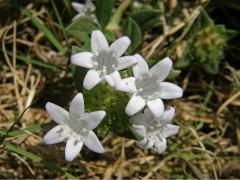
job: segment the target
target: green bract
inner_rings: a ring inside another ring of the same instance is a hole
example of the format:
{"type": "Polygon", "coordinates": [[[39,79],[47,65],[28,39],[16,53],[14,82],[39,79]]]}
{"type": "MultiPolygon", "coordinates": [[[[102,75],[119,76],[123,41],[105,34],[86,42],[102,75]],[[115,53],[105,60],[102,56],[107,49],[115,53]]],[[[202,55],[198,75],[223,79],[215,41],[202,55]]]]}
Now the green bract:
{"type": "Polygon", "coordinates": [[[208,73],[213,74],[217,74],[218,72],[220,62],[224,56],[224,51],[227,47],[227,43],[234,35],[236,33],[230,30],[226,29],[224,25],[215,25],[211,18],[207,14],[203,9],[201,12],[193,23],[187,29],[187,34],[183,40],[180,44],[180,46],[183,51],[180,59],[177,64],[177,67],[182,68],[190,66],[197,66],[199,70],[202,70],[208,73]]]}

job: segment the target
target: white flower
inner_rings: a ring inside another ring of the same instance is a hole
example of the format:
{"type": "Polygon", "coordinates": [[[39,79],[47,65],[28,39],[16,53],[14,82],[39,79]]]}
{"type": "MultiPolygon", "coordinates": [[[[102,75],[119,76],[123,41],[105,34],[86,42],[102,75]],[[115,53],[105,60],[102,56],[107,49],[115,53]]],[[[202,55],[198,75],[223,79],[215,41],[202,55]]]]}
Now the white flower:
{"type": "Polygon", "coordinates": [[[169,136],[174,135],[179,131],[179,126],[174,125],[170,124],[174,116],[175,112],[174,108],[173,107],[169,107],[163,114],[160,118],[156,118],[149,109],[145,109],[144,114],[143,113],[139,113],[136,115],[132,117],[133,121],[133,130],[141,139],[142,140],[138,141],[138,145],[142,148],[147,149],[152,148],[158,152],[159,153],[161,153],[165,151],[167,146],[167,142],[166,138],[169,136]]]}
{"type": "Polygon", "coordinates": [[[77,53],[71,56],[71,61],[73,64],[87,68],[90,68],[85,77],[83,83],[84,88],[88,90],[92,89],[94,87],[99,83],[104,80],[111,86],[113,87],[117,82],[121,80],[121,77],[118,71],[119,70],[125,69],[135,64],[138,60],[133,56],[127,56],[121,57],[124,53],[130,44],[130,41],[128,37],[122,37],[113,42],[110,47],[105,37],[101,31],[97,30],[92,32],[91,39],[91,45],[92,53],[88,52],[83,52],[77,53]]]}
{"type": "Polygon", "coordinates": [[[88,17],[94,21],[97,22],[97,19],[95,13],[95,9],[96,9],[94,4],[90,1],[92,0],[86,0],[85,4],[82,4],[77,2],[73,2],[71,3],[72,7],[79,13],[72,19],[74,21],[79,18],[79,17],[84,16],[88,17]]]}
{"type": "Polygon", "coordinates": [[[84,102],[83,95],[79,92],[73,99],[70,105],[69,112],[58,106],[52,103],[48,102],[46,105],[46,109],[49,115],[58,125],[52,129],[45,135],[43,139],[45,144],[53,144],[61,142],[66,140],[65,157],[66,161],[72,161],[79,153],[83,145],[83,143],[91,150],[98,153],[103,153],[104,149],[101,144],[99,140],[95,134],[92,129],[96,128],[105,116],[106,115],[105,111],[97,111],[89,113],[85,112],[84,107],[84,102]]]}
{"type": "Polygon", "coordinates": [[[126,113],[131,116],[135,114],[141,110],[147,105],[154,115],[155,117],[159,117],[163,114],[164,110],[164,105],[162,99],[172,99],[176,98],[181,97],[183,93],[182,88],[174,84],[167,82],[162,81],[167,77],[169,73],[172,68],[172,62],[170,58],[165,58],[152,67],[150,70],[145,60],[139,55],[134,55],[138,59],[138,63],[133,67],[133,71],[134,77],[131,77],[123,79],[116,84],[115,88],[122,91],[128,92],[133,94],[125,109],[126,113]]]}

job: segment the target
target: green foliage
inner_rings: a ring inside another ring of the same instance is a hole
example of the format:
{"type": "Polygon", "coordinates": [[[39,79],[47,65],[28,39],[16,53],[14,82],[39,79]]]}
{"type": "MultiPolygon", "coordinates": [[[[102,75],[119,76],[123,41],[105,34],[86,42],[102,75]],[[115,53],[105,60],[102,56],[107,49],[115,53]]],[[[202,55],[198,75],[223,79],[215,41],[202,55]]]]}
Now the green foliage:
{"type": "Polygon", "coordinates": [[[81,16],[70,24],[66,29],[67,34],[74,37],[81,42],[86,42],[89,38],[89,33],[92,33],[90,32],[99,28],[97,24],[89,18],[84,16],[81,16]]]}
{"type": "Polygon", "coordinates": [[[6,134],[9,136],[13,137],[22,136],[20,135],[25,135],[29,132],[33,133],[39,131],[45,130],[50,128],[52,126],[49,123],[47,124],[34,124],[31,126],[24,129],[16,130],[12,131],[7,134],[7,129],[6,131],[6,129],[0,129],[0,135],[6,135],[6,134]]]}
{"type": "Polygon", "coordinates": [[[65,170],[64,169],[57,166],[55,165],[57,164],[46,161],[41,157],[28,151],[27,151],[24,149],[20,147],[18,147],[12,144],[7,144],[3,147],[8,150],[16,153],[23,156],[24,157],[28,159],[30,159],[35,162],[39,162],[43,164],[49,168],[57,172],[59,172],[63,174],[65,176],[71,179],[76,179],[76,177],[69,173],[65,170]]]}
{"type": "Polygon", "coordinates": [[[23,10],[22,8],[22,14],[28,17],[31,21],[39,30],[40,31],[44,33],[44,34],[47,38],[58,51],[62,53],[66,53],[64,52],[66,51],[59,41],[53,34],[40,19],[35,16],[34,16],[29,12],[27,10],[23,10]]]}
{"type": "Polygon", "coordinates": [[[169,74],[167,78],[168,80],[172,80],[178,77],[179,77],[179,76],[181,72],[181,70],[178,70],[172,69],[169,74]]]}
{"type": "Polygon", "coordinates": [[[129,47],[127,52],[130,54],[134,53],[139,45],[141,44],[142,38],[142,33],[140,27],[138,25],[133,19],[129,18],[126,22],[123,28],[124,34],[130,38],[131,42],[130,46],[129,47]]]}
{"type": "Polygon", "coordinates": [[[221,25],[215,25],[213,21],[207,14],[203,9],[194,22],[189,26],[185,32],[187,32],[185,38],[182,42],[182,48],[184,50],[180,59],[176,65],[180,68],[191,66],[196,66],[202,70],[208,73],[213,74],[218,74],[219,65],[220,61],[224,58],[224,51],[227,46],[228,40],[234,36],[234,32],[225,28],[225,26],[221,25]]]}
{"type": "Polygon", "coordinates": [[[129,119],[131,118],[125,114],[125,108],[129,98],[127,94],[115,90],[107,84],[103,83],[98,85],[90,91],[84,90],[84,96],[85,100],[86,110],[91,111],[104,110],[107,112],[106,116],[99,126],[97,128],[97,133],[102,136],[104,136],[110,132],[114,133],[114,134],[126,137],[133,138],[134,138],[134,136],[131,131],[131,125],[129,119]]]}
{"type": "Polygon", "coordinates": [[[98,21],[102,27],[102,29],[104,29],[110,20],[112,13],[112,8],[113,10],[115,0],[99,0],[96,6],[96,14],[98,21]]]}
{"type": "Polygon", "coordinates": [[[105,29],[103,32],[105,36],[108,41],[108,42],[112,42],[116,40],[116,38],[113,32],[110,30],[105,29]]]}
{"type": "Polygon", "coordinates": [[[142,30],[143,31],[145,31],[155,27],[161,26],[162,24],[161,20],[160,19],[161,14],[162,16],[162,12],[160,10],[148,9],[146,10],[141,10],[137,12],[132,14],[131,17],[134,21],[135,20],[142,30]]]}
{"type": "Polygon", "coordinates": [[[97,28],[97,24],[89,18],[84,16],[81,16],[78,18],[70,24],[67,28],[67,30],[73,30],[85,32],[89,32],[95,30],[97,28]]]}
{"type": "Polygon", "coordinates": [[[66,41],[67,39],[68,41],[68,37],[62,21],[62,19],[57,7],[54,0],[51,0],[52,6],[56,17],[59,25],[60,25],[60,27],[63,33],[63,35],[66,41]]]}

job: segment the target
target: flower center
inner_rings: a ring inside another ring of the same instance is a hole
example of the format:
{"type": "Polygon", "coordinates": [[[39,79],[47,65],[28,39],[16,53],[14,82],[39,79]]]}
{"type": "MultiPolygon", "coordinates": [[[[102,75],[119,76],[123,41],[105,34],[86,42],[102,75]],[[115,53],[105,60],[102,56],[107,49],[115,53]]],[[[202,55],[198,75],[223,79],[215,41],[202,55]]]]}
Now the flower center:
{"type": "Polygon", "coordinates": [[[75,134],[85,137],[86,135],[87,137],[87,135],[89,131],[89,129],[87,129],[87,125],[85,121],[80,117],[81,118],[77,117],[73,116],[75,115],[70,115],[70,119],[67,121],[66,122],[66,126],[68,126],[71,131],[75,133],[71,133],[72,134],[76,133],[75,134]]]}
{"type": "Polygon", "coordinates": [[[159,90],[159,84],[157,78],[153,76],[143,75],[145,76],[142,76],[138,79],[136,79],[136,86],[138,90],[138,92],[137,93],[146,100],[152,100],[158,98],[159,90]]]}
{"type": "Polygon", "coordinates": [[[100,77],[102,77],[111,73],[115,71],[116,67],[115,62],[116,64],[117,58],[116,54],[110,51],[101,51],[96,53],[95,53],[93,57],[93,63],[94,67],[93,68],[99,73],[100,77]]]}
{"type": "Polygon", "coordinates": [[[154,141],[164,138],[162,132],[165,130],[166,126],[165,124],[161,124],[159,123],[155,122],[153,123],[149,126],[147,128],[147,137],[152,140],[154,141]]]}

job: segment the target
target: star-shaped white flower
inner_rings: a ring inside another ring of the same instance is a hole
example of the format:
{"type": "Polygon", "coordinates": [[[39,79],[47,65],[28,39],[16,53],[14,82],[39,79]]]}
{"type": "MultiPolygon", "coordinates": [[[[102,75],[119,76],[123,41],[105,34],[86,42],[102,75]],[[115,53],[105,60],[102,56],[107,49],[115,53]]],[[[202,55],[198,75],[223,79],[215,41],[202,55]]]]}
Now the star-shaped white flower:
{"type": "Polygon", "coordinates": [[[91,0],[86,0],[85,4],[82,4],[77,2],[73,2],[71,3],[72,7],[79,13],[72,19],[74,21],[79,18],[79,17],[84,16],[88,17],[94,21],[97,22],[97,19],[95,13],[95,9],[96,9],[94,4],[93,4],[91,0]]]}
{"type": "Polygon", "coordinates": [[[139,113],[136,115],[132,117],[133,121],[133,126],[132,124],[133,130],[137,136],[141,138],[137,143],[141,148],[147,149],[152,148],[158,152],[159,154],[164,152],[166,150],[167,146],[167,142],[166,138],[172,135],[173,135],[177,134],[179,130],[179,126],[178,126],[171,124],[171,122],[174,116],[175,112],[174,108],[173,107],[169,107],[163,114],[160,118],[156,118],[149,109],[145,109],[144,114],[143,113],[139,113]]]}
{"type": "Polygon", "coordinates": [[[105,80],[109,85],[113,87],[116,83],[122,79],[118,71],[129,67],[137,63],[137,59],[133,56],[128,56],[120,57],[123,55],[130,44],[129,38],[125,36],[118,39],[111,44],[110,47],[105,37],[101,31],[97,30],[92,32],[91,39],[91,45],[92,53],[88,52],[83,52],[77,53],[71,56],[71,62],[76,65],[91,69],[87,73],[83,81],[83,85],[85,89],[89,90],[96,86],[100,82],[105,80]]]}
{"type": "Polygon", "coordinates": [[[155,65],[149,70],[148,64],[146,62],[140,55],[134,55],[138,59],[138,63],[133,67],[133,71],[134,77],[131,77],[123,79],[116,84],[115,88],[122,91],[128,92],[133,94],[125,109],[126,113],[131,116],[135,114],[141,110],[147,105],[154,115],[155,117],[159,117],[163,114],[164,110],[164,105],[162,99],[171,99],[178,98],[182,96],[183,92],[182,88],[174,84],[167,82],[162,81],[167,77],[169,73],[172,68],[172,60],[167,57],[162,60],[155,65]]]}
{"type": "Polygon", "coordinates": [[[98,111],[87,113],[84,109],[84,102],[83,95],[79,92],[73,99],[70,105],[69,112],[62,108],[50,102],[46,103],[46,109],[49,115],[58,125],[49,131],[43,138],[44,144],[53,144],[61,142],[66,140],[65,157],[66,161],[72,161],[79,153],[84,143],[90,150],[99,153],[103,153],[104,149],[101,144],[95,133],[91,130],[96,128],[105,116],[106,115],[105,111],[98,111]]]}

